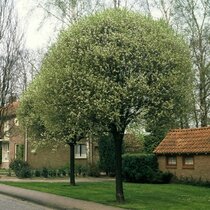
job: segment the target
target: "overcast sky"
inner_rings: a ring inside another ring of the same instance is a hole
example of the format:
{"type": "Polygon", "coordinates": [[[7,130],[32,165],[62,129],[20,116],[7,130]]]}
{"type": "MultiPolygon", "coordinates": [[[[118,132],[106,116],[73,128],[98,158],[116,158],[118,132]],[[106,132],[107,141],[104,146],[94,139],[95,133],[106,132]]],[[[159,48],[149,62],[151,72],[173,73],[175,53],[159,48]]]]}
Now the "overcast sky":
{"type": "Polygon", "coordinates": [[[34,49],[41,48],[46,46],[50,38],[53,34],[53,26],[52,22],[51,25],[48,20],[40,29],[40,25],[44,16],[44,12],[40,9],[34,9],[35,7],[34,0],[16,0],[15,2],[17,7],[19,19],[20,19],[20,23],[24,31],[25,31],[26,47],[34,49]]]}
{"type": "MultiPolygon", "coordinates": [[[[18,14],[22,27],[25,32],[26,46],[28,48],[35,49],[42,48],[46,47],[50,40],[56,37],[56,34],[54,29],[55,25],[55,20],[51,20],[45,21],[43,26],[41,28],[40,26],[42,21],[45,14],[43,10],[36,7],[36,5],[38,1],[32,0],[14,0],[17,8],[18,14]]],[[[159,16],[160,16],[159,12],[154,10],[154,16],[158,17],[159,16]]],[[[133,0],[128,1],[132,3],[133,0]]]]}

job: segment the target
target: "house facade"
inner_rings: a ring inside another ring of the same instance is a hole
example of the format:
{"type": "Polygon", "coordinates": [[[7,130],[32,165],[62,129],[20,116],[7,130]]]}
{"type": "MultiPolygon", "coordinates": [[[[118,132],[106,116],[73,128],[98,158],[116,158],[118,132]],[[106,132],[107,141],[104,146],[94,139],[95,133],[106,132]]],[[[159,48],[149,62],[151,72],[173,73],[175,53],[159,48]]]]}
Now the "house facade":
{"type": "Polygon", "coordinates": [[[205,181],[210,181],[210,127],[202,127],[204,128],[182,129],[176,129],[169,131],[165,138],[162,141],[155,149],[154,152],[157,156],[158,161],[160,170],[166,172],[168,171],[172,173],[179,179],[186,178],[205,181]]]}
{"type": "Polygon", "coordinates": [[[17,121],[15,112],[18,106],[18,102],[13,102],[7,106],[2,110],[3,114],[4,120],[1,127],[0,148],[0,168],[9,168],[9,163],[10,163],[12,159],[19,158],[23,158],[24,156],[24,137],[23,139],[21,134],[20,136],[18,120],[17,121]]]}
{"type": "MultiPolygon", "coordinates": [[[[69,153],[69,145],[62,144],[56,147],[53,145],[47,145],[39,147],[31,143],[27,136],[25,132],[21,131],[18,121],[16,117],[16,111],[20,103],[16,101],[8,105],[5,109],[6,120],[4,120],[1,133],[0,144],[0,168],[8,168],[11,161],[18,158],[24,160],[28,162],[32,168],[37,169],[45,167],[50,168],[55,168],[64,167],[69,165],[70,154],[69,153]]],[[[99,159],[98,154],[98,146],[92,139],[86,139],[82,140],[75,145],[75,162],[82,165],[95,163],[99,159]]]]}
{"type": "MultiPolygon", "coordinates": [[[[39,169],[44,167],[48,168],[52,168],[56,169],[61,167],[65,167],[69,165],[70,159],[70,150],[69,145],[63,143],[55,147],[54,145],[48,145],[37,147],[32,146],[29,141],[28,143],[28,149],[26,161],[30,164],[31,167],[35,169],[39,169]]],[[[75,146],[75,164],[82,165],[84,165],[93,164],[97,162],[99,158],[98,155],[98,145],[92,140],[86,140],[86,139],[78,142],[75,146]]]]}

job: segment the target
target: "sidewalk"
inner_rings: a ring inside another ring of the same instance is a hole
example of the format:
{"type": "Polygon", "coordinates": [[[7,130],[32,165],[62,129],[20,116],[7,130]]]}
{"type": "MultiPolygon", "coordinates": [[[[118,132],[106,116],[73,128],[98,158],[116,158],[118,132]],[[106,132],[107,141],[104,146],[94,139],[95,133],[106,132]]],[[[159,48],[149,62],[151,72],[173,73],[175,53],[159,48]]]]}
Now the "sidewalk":
{"type": "MultiPolygon", "coordinates": [[[[39,192],[37,191],[24,189],[10,186],[2,184],[0,184],[0,193],[3,194],[11,196],[17,198],[29,201],[45,206],[55,209],[66,210],[115,210],[119,210],[122,208],[118,208],[92,202],[86,201],[60,196],[55,195],[47,193],[39,192]]],[[[10,181],[15,181],[15,179],[10,179],[10,181]]],[[[44,180],[46,181],[53,181],[51,180],[44,180]]],[[[4,179],[0,179],[1,182],[4,179]]],[[[68,180],[63,180],[64,182],[68,180]]],[[[24,180],[19,180],[22,181],[26,181],[24,180]]],[[[86,180],[82,180],[80,181],[84,181],[86,180]]],[[[88,179],[90,178],[85,178],[88,179]]],[[[101,179],[96,179],[99,180],[101,179]]],[[[38,180],[33,180],[36,181],[38,180]]],[[[57,181],[59,180],[54,180],[57,181]]]]}

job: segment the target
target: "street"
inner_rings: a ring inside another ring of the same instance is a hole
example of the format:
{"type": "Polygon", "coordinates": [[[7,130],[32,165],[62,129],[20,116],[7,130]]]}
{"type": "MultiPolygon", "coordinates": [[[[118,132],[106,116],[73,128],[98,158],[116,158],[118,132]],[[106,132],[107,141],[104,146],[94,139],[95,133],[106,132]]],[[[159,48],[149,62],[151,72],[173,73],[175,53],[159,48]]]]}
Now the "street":
{"type": "Polygon", "coordinates": [[[0,210],[53,210],[50,208],[44,207],[27,201],[16,199],[15,198],[0,194],[0,210]]]}

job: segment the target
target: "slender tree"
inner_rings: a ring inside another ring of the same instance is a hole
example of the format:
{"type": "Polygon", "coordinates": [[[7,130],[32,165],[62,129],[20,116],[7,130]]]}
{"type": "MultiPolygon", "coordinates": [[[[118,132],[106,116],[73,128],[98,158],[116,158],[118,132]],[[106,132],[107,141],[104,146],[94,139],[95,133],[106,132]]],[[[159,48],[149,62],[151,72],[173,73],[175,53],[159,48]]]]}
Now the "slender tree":
{"type": "Polygon", "coordinates": [[[210,20],[210,0],[201,1],[203,0],[185,0],[187,1],[180,0],[176,0],[175,3],[175,17],[177,21],[179,20],[182,24],[182,31],[183,31],[191,49],[195,79],[195,87],[194,91],[195,107],[194,113],[195,113],[196,122],[199,122],[199,126],[207,126],[208,122],[208,117],[210,105],[209,102],[210,87],[209,84],[210,60],[209,62],[210,46],[209,38],[210,30],[209,22],[210,20]]]}
{"type": "MultiPolygon", "coordinates": [[[[19,33],[17,17],[14,6],[13,1],[2,0],[0,3],[0,131],[2,131],[2,127],[4,120],[3,120],[6,115],[3,110],[7,102],[9,102],[9,98],[14,98],[14,97],[18,91],[17,88],[17,81],[19,77],[20,69],[19,61],[21,53],[23,41],[22,40],[22,34],[19,33]]],[[[3,133],[0,133],[0,137],[2,137],[3,133]]]]}
{"type": "Polygon", "coordinates": [[[86,15],[93,13],[104,6],[104,1],[100,0],[92,0],[88,1],[84,0],[45,0],[43,1],[36,1],[36,8],[42,8],[45,13],[45,17],[44,15],[43,23],[47,18],[52,18],[58,22],[61,26],[65,27],[75,22],[80,18],[86,15]]]}
{"type": "Polygon", "coordinates": [[[209,40],[210,26],[209,28],[210,14],[210,0],[201,1],[203,0],[172,0],[168,1],[156,0],[151,1],[147,1],[152,8],[159,9],[160,13],[164,19],[168,21],[177,32],[182,33],[189,45],[190,46],[194,72],[194,79],[193,84],[194,84],[192,97],[193,101],[193,106],[194,108],[192,112],[193,118],[188,115],[187,117],[191,122],[194,121],[196,127],[203,126],[207,126],[209,122],[208,121],[209,110],[210,106],[209,101],[209,91],[210,93],[209,78],[209,40]]]}

